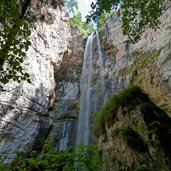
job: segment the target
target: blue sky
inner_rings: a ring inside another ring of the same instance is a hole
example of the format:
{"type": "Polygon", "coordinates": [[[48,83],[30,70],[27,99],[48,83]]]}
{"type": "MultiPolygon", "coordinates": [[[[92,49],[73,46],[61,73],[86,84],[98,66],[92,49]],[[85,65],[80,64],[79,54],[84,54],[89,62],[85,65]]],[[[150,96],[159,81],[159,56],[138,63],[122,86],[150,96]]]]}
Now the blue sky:
{"type": "Polygon", "coordinates": [[[85,16],[89,14],[88,12],[91,10],[90,4],[93,2],[95,2],[95,0],[78,0],[78,6],[80,13],[81,11],[83,21],[85,21],[85,16]]]}

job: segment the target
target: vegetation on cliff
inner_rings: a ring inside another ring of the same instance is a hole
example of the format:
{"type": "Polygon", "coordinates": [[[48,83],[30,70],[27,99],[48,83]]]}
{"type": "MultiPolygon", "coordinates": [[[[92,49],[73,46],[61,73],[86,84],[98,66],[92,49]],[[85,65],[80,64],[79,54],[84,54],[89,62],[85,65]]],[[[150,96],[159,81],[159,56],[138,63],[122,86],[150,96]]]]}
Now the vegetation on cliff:
{"type": "Polygon", "coordinates": [[[122,0],[124,1],[118,0],[97,0],[95,4],[93,3],[91,4],[92,10],[90,14],[87,18],[89,19],[87,20],[93,20],[97,22],[98,22],[99,18],[105,13],[109,12],[113,9],[117,9],[119,5],[121,7],[118,11],[119,14],[122,13],[122,20],[123,24],[122,25],[123,33],[127,36],[129,41],[133,43],[139,40],[141,35],[147,26],[152,27],[150,28],[156,29],[160,23],[158,19],[159,17],[162,13],[165,8],[165,1],[163,0],[152,0],[154,1],[149,0],[145,1],[129,0],[122,0]]]}
{"type": "Polygon", "coordinates": [[[64,5],[64,0],[50,0],[48,1],[44,0],[40,1],[22,0],[1,0],[0,3],[0,11],[1,9],[0,18],[0,83],[6,84],[7,83],[11,80],[17,81],[18,82],[22,82],[20,81],[25,80],[30,83],[29,75],[25,70],[22,65],[26,56],[26,53],[31,43],[29,40],[29,37],[31,33],[28,22],[33,22],[39,20],[44,21],[45,16],[50,14],[44,14],[44,10],[42,15],[42,8],[43,4],[45,4],[51,7],[55,8],[60,7],[64,5]],[[31,7],[30,6],[35,7],[34,12],[30,13],[28,13],[28,7],[31,7]]]}
{"type": "MultiPolygon", "coordinates": [[[[43,21],[45,17],[45,14],[40,13],[41,9],[41,4],[45,4],[54,8],[64,5],[64,0],[36,1],[34,2],[30,0],[23,1],[21,0],[1,0],[0,3],[1,14],[0,17],[1,26],[0,43],[0,82],[5,84],[9,82],[10,79],[20,82],[24,80],[30,81],[28,73],[26,73],[22,67],[22,64],[31,41],[28,40],[30,33],[28,25],[24,17],[28,7],[32,3],[36,7],[36,11],[34,15],[30,13],[27,19],[31,19],[33,20],[38,18],[43,21]]],[[[122,19],[123,23],[122,28],[123,28],[123,32],[128,38],[132,43],[137,41],[147,25],[155,29],[158,27],[159,21],[158,19],[164,9],[164,0],[146,1],[139,2],[134,0],[129,1],[125,0],[121,2],[123,16],[122,19]]],[[[103,0],[97,0],[96,4],[92,4],[92,11],[90,17],[94,20],[98,21],[100,25],[103,23],[108,15],[106,12],[110,12],[112,8],[116,8],[120,4],[120,0],[111,1],[103,0]]],[[[71,24],[73,26],[78,26],[81,31],[84,35],[91,33],[94,29],[92,23],[88,22],[89,23],[82,22],[81,17],[81,13],[77,10],[73,10],[74,8],[77,9],[77,1],[67,1],[65,2],[70,5],[68,7],[73,14],[70,18],[71,24]]]]}
{"type": "MultiPolygon", "coordinates": [[[[113,155],[113,157],[120,161],[120,166],[126,170],[135,170],[142,167],[145,170],[150,167],[153,170],[159,169],[160,167],[168,171],[171,166],[170,164],[171,160],[171,148],[169,144],[171,140],[171,120],[169,116],[162,110],[154,104],[151,101],[146,94],[142,92],[140,88],[133,86],[129,86],[129,87],[117,93],[110,97],[104,106],[100,111],[95,113],[94,118],[94,133],[102,143],[101,146],[104,147],[108,142],[113,145],[107,155],[113,155]]],[[[102,148],[102,152],[106,153],[106,150],[102,148]]]]}
{"type": "MultiPolygon", "coordinates": [[[[129,110],[133,108],[137,105],[139,104],[138,96],[143,96],[142,91],[137,87],[131,86],[126,89],[115,94],[110,97],[105,104],[102,109],[94,114],[94,134],[95,132],[96,136],[99,136],[104,133],[105,133],[105,125],[109,126],[108,127],[112,126],[117,115],[117,113],[120,107],[128,106],[128,110],[129,110]]],[[[147,98],[145,95],[144,98],[147,98]]]]}
{"type": "Polygon", "coordinates": [[[70,19],[70,23],[72,27],[76,27],[77,26],[81,33],[86,37],[88,37],[86,36],[94,31],[94,27],[92,23],[91,22],[87,22],[87,23],[83,21],[82,20],[81,12],[78,9],[78,4],[77,0],[69,1],[71,0],[66,0],[66,5],[68,13],[70,19]]]}

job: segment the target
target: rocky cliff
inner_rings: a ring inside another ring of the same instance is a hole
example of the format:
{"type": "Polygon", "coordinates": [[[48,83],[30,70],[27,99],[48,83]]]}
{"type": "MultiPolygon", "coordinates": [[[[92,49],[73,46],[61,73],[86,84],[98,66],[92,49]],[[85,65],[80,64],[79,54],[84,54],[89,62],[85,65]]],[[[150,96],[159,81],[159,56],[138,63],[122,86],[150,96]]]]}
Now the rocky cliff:
{"type": "MultiPolygon", "coordinates": [[[[169,163],[168,155],[170,158],[170,150],[165,151],[166,143],[163,147],[162,144],[167,142],[170,136],[166,130],[162,132],[160,129],[164,129],[170,120],[169,116],[171,116],[170,97],[171,90],[170,83],[171,79],[170,60],[171,48],[170,50],[171,37],[170,33],[171,13],[171,5],[169,1],[168,2],[166,10],[160,18],[160,27],[155,31],[149,28],[146,29],[141,38],[136,44],[128,44],[126,37],[123,35],[121,27],[121,19],[117,12],[110,16],[106,22],[100,33],[101,45],[104,56],[104,71],[105,93],[107,97],[108,95],[107,91],[115,93],[131,84],[140,87],[150,98],[152,102],[161,108],[156,111],[156,107],[152,107],[146,106],[145,109],[147,113],[144,119],[140,118],[144,114],[140,105],[134,105],[134,107],[129,110],[127,105],[119,99],[116,102],[121,102],[120,108],[115,112],[115,102],[109,102],[105,105],[113,104],[113,108],[107,107],[102,109],[102,111],[106,110],[106,113],[96,116],[97,121],[96,125],[95,134],[99,131],[98,127],[100,124],[102,129],[98,138],[98,142],[102,152],[102,156],[109,154],[114,156],[113,161],[115,164],[115,170],[125,169],[127,170],[142,169],[150,168],[154,170],[163,168],[165,170],[169,170],[168,162],[169,163]],[[148,151],[140,153],[141,149],[136,150],[136,144],[135,139],[142,139],[144,140],[140,143],[142,148],[146,147],[148,151]],[[139,129],[143,124],[138,122],[148,122],[141,133],[139,129]],[[151,135],[149,127],[156,129],[155,135],[151,135]],[[150,135],[155,143],[158,139],[158,144],[149,145],[151,144],[150,135]],[[162,117],[165,121],[161,123],[158,118],[162,117]],[[168,135],[162,138],[161,138],[159,134],[166,134],[168,135]],[[165,112],[165,117],[161,114],[165,112]],[[141,125],[138,129],[137,124],[141,125]],[[154,163],[158,160],[158,164],[154,163]],[[147,162],[142,160],[147,159],[147,162]],[[111,113],[109,117],[107,115],[111,113]],[[154,112],[156,116],[153,116],[154,112]],[[153,156],[159,156],[156,158],[153,156]]],[[[112,168],[111,162],[106,168],[112,168]]],[[[130,98],[139,99],[136,95],[130,98]]],[[[140,100],[145,102],[146,102],[145,98],[140,100]]],[[[168,130],[171,129],[169,125],[168,130]]]]}
{"type": "MultiPolygon", "coordinates": [[[[29,38],[32,43],[24,63],[24,67],[29,73],[31,77],[31,84],[24,82],[20,84],[13,82],[1,87],[0,96],[1,105],[0,132],[0,152],[7,150],[8,154],[4,161],[7,162],[15,156],[15,151],[21,151],[28,152],[33,149],[40,149],[42,146],[46,137],[50,136],[56,149],[62,151],[75,144],[77,128],[77,123],[80,107],[80,84],[86,40],[81,35],[77,28],[70,29],[67,17],[66,18],[64,9],[55,8],[48,4],[41,5],[41,10],[37,11],[39,6],[33,3],[27,12],[28,17],[32,33],[29,38]]],[[[92,55],[91,82],[90,86],[91,92],[91,113],[100,109],[109,96],[125,88],[130,84],[138,86],[144,91],[139,94],[148,94],[149,98],[145,95],[145,98],[154,110],[149,110],[155,118],[158,112],[163,114],[167,121],[171,115],[170,93],[171,87],[170,53],[171,45],[171,5],[169,2],[167,8],[160,18],[161,23],[159,28],[155,31],[147,28],[143,34],[140,41],[135,44],[128,44],[126,37],[122,33],[120,16],[116,13],[112,14],[101,29],[100,33],[92,33],[92,55]]],[[[156,137],[148,133],[148,125],[154,124],[155,128],[164,123],[164,121],[158,120],[154,123],[155,120],[146,121],[142,116],[144,114],[140,109],[141,105],[145,105],[137,100],[135,106],[131,110],[127,110],[127,106],[120,105],[119,109],[116,113],[117,119],[109,117],[110,123],[103,122],[102,132],[95,138],[92,136],[90,141],[98,142],[103,156],[116,154],[113,162],[119,162],[118,167],[123,166],[130,169],[135,164],[139,163],[144,156],[151,161],[157,161],[161,160],[157,166],[159,167],[163,165],[163,169],[168,169],[167,160],[162,159],[165,157],[169,158],[170,152],[163,148],[157,146],[153,147],[152,142],[156,137]],[[136,149],[122,139],[126,134],[135,136],[142,144],[142,149],[137,145],[136,149]],[[138,154],[137,150],[145,150],[145,155],[138,154]],[[141,127],[146,128],[141,133],[141,127]],[[159,154],[164,157],[154,157],[159,154]]],[[[164,129],[167,133],[169,124],[160,129],[160,135],[164,129]]],[[[163,144],[166,135],[159,138],[163,144]]],[[[139,98],[142,103],[144,95],[139,98]]],[[[94,124],[91,117],[90,121],[92,126],[94,124]]],[[[111,163],[105,167],[111,167],[111,163]]]]}
{"type": "MultiPolygon", "coordinates": [[[[54,106],[54,103],[56,94],[55,90],[56,86],[54,74],[54,68],[57,67],[62,60],[64,52],[66,52],[68,48],[71,37],[69,24],[67,19],[65,16],[65,11],[61,6],[61,9],[57,8],[48,4],[43,4],[40,9],[45,18],[44,17],[42,21],[40,18],[35,19],[33,15],[37,12],[36,0],[29,8],[27,12],[28,13],[32,14],[30,19],[31,35],[29,38],[32,44],[29,49],[27,53],[27,57],[24,62],[24,67],[30,75],[31,81],[32,83],[23,82],[20,84],[15,82],[11,82],[5,85],[1,85],[0,98],[0,112],[1,116],[0,121],[0,154],[4,151],[8,151],[8,155],[4,160],[4,162],[8,162],[12,158],[15,156],[15,151],[22,151],[27,152],[34,148],[39,149],[42,145],[45,138],[48,134],[49,128],[50,128],[49,115],[48,111],[54,106]]],[[[42,15],[35,15],[40,17],[42,15]]]]}
{"type": "Polygon", "coordinates": [[[104,50],[105,54],[106,62],[109,58],[109,61],[115,60],[113,68],[114,72],[110,72],[107,68],[106,72],[109,76],[109,78],[114,76],[110,76],[112,74],[120,78],[128,76],[132,84],[134,84],[140,87],[145,90],[155,103],[167,110],[170,114],[170,75],[171,73],[169,68],[170,62],[170,42],[171,44],[170,35],[170,24],[171,18],[170,13],[171,11],[170,2],[168,2],[166,10],[160,18],[160,27],[155,31],[149,28],[146,29],[141,38],[137,43],[133,44],[128,44],[125,37],[122,32],[121,25],[121,18],[117,14],[117,12],[110,17],[106,22],[104,27],[101,32],[102,46],[104,50]],[[113,50],[115,52],[110,52],[113,50]]]}
{"type": "Polygon", "coordinates": [[[85,41],[86,41],[80,33],[78,29],[79,28],[72,28],[71,31],[72,38],[70,42],[70,44],[68,48],[65,52],[63,56],[62,61],[59,66],[60,67],[55,67],[55,75],[54,73],[56,84],[56,97],[54,107],[49,113],[53,127],[50,133],[50,136],[56,149],[62,151],[62,150],[66,150],[71,146],[75,144],[77,128],[77,121],[79,113],[80,101],[80,79],[82,71],[83,58],[84,54],[85,41]]]}

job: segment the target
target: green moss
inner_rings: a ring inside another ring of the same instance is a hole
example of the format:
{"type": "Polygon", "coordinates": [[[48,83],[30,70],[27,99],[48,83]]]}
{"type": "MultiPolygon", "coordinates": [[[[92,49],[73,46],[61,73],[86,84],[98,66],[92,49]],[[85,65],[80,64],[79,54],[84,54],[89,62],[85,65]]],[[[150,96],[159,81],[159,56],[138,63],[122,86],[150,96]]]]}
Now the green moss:
{"type": "Polygon", "coordinates": [[[105,50],[116,49],[116,46],[112,43],[106,43],[105,46],[105,50]]]}
{"type": "Polygon", "coordinates": [[[142,103],[141,102],[140,109],[143,115],[145,123],[146,123],[148,129],[148,133],[150,144],[154,146],[159,146],[164,150],[165,154],[169,159],[171,162],[171,148],[170,144],[171,140],[171,118],[161,109],[150,101],[146,101],[142,103]]]}
{"type": "Polygon", "coordinates": [[[136,106],[142,101],[140,100],[144,100],[148,99],[147,95],[146,95],[143,93],[142,93],[141,89],[135,86],[130,86],[125,89],[115,94],[109,98],[103,107],[100,111],[95,113],[94,116],[94,132],[97,137],[105,133],[105,125],[109,127],[113,124],[117,114],[119,108],[123,108],[125,106],[130,110],[134,108],[136,106]]]}
{"type": "Polygon", "coordinates": [[[121,130],[119,134],[119,138],[120,136],[127,145],[135,150],[139,151],[140,152],[147,152],[148,150],[148,149],[144,142],[140,136],[140,135],[135,132],[132,128],[125,128],[121,130]]]}
{"type": "Polygon", "coordinates": [[[135,130],[138,132],[145,132],[143,131],[147,128],[145,128],[145,124],[143,123],[137,123],[135,126],[135,130]]]}
{"type": "Polygon", "coordinates": [[[115,138],[116,135],[116,138],[119,134],[121,130],[118,128],[116,128],[112,130],[112,134],[115,138]]]}
{"type": "Polygon", "coordinates": [[[93,114],[94,118],[94,122],[93,129],[94,135],[98,137],[103,134],[105,134],[105,125],[102,114],[99,112],[97,112],[93,114]]]}
{"type": "Polygon", "coordinates": [[[134,60],[140,60],[145,62],[147,64],[150,60],[152,62],[159,56],[160,50],[154,50],[150,51],[135,51],[131,54],[131,58],[134,60]]]}
{"type": "Polygon", "coordinates": [[[156,149],[162,149],[169,163],[171,160],[171,148],[170,144],[171,140],[171,119],[166,112],[162,110],[157,106],[153,103],[151,101],[146,94],[143,93],[140,88],[134,86],[130,86],[125,89],[111,96],[100,111],[95,113],[94,118],[94,132],[97,137],[99,137],[106,134],[106,128],[115,128],[112,132],[112,136],[115,137],[122,138],[123,142],[125,142],[128,146],[137,151],[142,152],[147,152],[148,150],[147,145],[156,149]],[[141,112],[141,117],[143,122],[139,122],[132,125],[127,125],[127,128],[123,127],[118,128],[117,125],[113,126],[118,120],[118,115],[125,115],[130,114],[137,106],[141,112]],[[126,114],[124,112],[126,108],[126,114]]]}

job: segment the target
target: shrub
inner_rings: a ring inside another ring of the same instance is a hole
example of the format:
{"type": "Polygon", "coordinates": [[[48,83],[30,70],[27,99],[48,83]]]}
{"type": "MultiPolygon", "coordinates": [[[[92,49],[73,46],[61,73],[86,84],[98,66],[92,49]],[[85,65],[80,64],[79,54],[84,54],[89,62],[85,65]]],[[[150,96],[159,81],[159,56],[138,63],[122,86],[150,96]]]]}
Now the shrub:
{"type": "Polygon", "coordinates": [[[36,151],[31,151],[29,155],[25,158],[24,158],[22,153],[17,152],[17,156],[11,164],[4,164],[0,163],[0,170],[3,171],[13,170],[14,171],[44,171],[42,170],[49,171],[77,171],[75,170],[82,171],[98,171],[102,165],[103,163],[102,159],[101,159],[98,147],[95,145],[86,145],[88,146],[83,145],[79,145],[72,150],[70,151],[64,151],[60,152],[55,150],[55,149],[52,145],[51,141],[48,139],[46,142],[42,153],[40,153],[36,151]]]}

